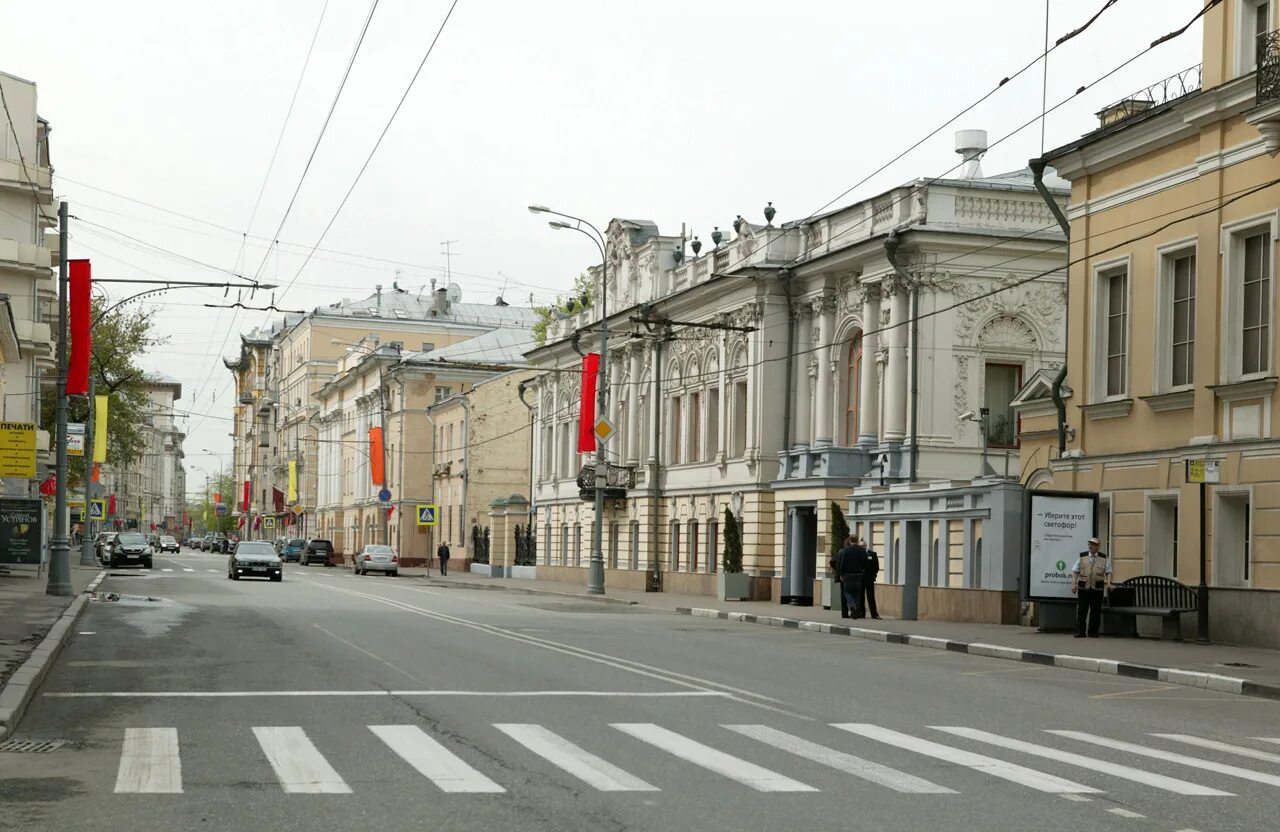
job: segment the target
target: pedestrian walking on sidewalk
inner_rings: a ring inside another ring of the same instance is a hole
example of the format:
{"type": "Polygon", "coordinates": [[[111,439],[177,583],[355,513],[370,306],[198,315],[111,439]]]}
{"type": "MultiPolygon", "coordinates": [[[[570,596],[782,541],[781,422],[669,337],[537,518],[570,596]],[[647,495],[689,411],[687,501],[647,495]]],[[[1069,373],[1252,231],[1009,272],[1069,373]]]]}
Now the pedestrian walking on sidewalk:
{"type": "Polygon", "coordinates": [[[842,548],[836,552],[829,561],[829,565],[833,572],[835,583],[842,585],[840,590],[841,614],[841,618],[850,618],[850,613],[847,597],[843,589],[841,577],[841,557],[845,549],[853,545],[855,541],[852,535],[848,535],[842,542],[842,548]]]}
{"type": "Polygon", "coordinates": [[[448,564],[451,554],[447,542],[442,542],[437,550],[437,554],[440,564],[441,576],[447,575],[448,564]]]}
{"type": "Polygon", "coordinates": [[[1080,554],[1072,570],[1072,592],[1077,595],[1077,623],[1075,638],[1098,637],[1100,629],[1102,606],[1105,595],[1112,589],[1112,565],[1106,554],[1100,551],[1100,541],[1097,537],[1089,539],[1087,551],[1080,554]]]}
{"type": "Polygon", "coordinates": [[[875,595],[875,585],[880,569],[880,561],[877,553],[869,548],[865,539],[860,539],[856,542],[866,551],[863,581],[863,590],[864,610],[868,612],[873,619],[880,620],[875,595]]]}
{"type": "Polygon", "coordinates": [[[863,605],[863,584],[866,565],[867,550],[856,543],[852,543],[837,554],[840,566],[842,589],[853,619],[865,618],[865,609],[863,605]]]}

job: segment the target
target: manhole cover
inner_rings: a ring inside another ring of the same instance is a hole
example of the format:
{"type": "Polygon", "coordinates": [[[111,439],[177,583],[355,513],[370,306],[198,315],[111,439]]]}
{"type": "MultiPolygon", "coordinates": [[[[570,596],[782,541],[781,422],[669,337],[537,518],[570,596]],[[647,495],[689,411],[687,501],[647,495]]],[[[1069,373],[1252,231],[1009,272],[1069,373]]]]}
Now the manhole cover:
{"type": "Polygon", "coordinates": [[[1258,669],[1260,666],[1242,662],[1226,662],[1219,665],[1220,666],[1225,667],[1258,669]]]}
{"type": "Polygon", "coordinates": [[[0,743],[0,753],[45,753],[54,751],[67,744],[67,740],[31,740],[11,739],[0,743]]]}

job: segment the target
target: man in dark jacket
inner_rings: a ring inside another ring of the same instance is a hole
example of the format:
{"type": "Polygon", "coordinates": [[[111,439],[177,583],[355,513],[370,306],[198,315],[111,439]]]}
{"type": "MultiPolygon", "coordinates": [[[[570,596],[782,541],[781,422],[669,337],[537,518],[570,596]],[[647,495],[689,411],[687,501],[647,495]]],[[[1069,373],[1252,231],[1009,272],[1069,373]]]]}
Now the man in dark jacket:
{"type": "Polygon", "coordinates": [[[448,564],[451,554],[447,542],[442,542],[438,548],[437,555],[440,562],[440,567],[441,575],[447,575],[448,564]]]}
{"type": "Polygon", "coordinates": [[[880,620],[875,597],[875,585],[880,569],[880,563],[878,554],[868,548],[864,538],[857,542],[866,552],[863,582],[864,600],[864,609],[868,611],[873,619],[880,620]]]}
{"type": "Polygon", "coordinates": [[[865,617],[865,609],[863,605],[863,584],[866,565],[867,550],[856,543],[852,543],[837,554],[837,559],[839,563],[842,588],[853,618],[858,619],[865,617]]]}
{"type": "MultiPolygon", "coordinates": [[[[853,537],[849,534],[841,543],[842,548],[829,560],[829,565],[832,570],[836,584],[841,584],[841,556],[847,547],[851,546],[855,542],[853,537]]],[[[841,605],[841,618],[850,618],[850,612],[847,598],[842,587],[839,592],[841,605]]]]}

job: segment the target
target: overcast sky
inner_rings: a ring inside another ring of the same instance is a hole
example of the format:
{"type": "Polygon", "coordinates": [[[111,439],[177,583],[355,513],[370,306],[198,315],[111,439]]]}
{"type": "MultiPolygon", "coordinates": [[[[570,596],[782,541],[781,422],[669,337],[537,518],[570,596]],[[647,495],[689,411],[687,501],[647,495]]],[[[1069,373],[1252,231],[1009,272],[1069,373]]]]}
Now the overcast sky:
{"type": "MultiPolygon", "coordinates": [[[[683,221],[707,243],[714,224],[728,230],[736,213],[759,223],[767,200],[785,222],[815,211],[1032,60],[1043,48],[1046,6],[1042,0],[918,0],[912,4],[861,0],[658,0],[627,4],[596,0],[461,0],[437,47],[368,170],[309,265],[299,268],[354,179],[449,7],[451,0],[382,0],[275,253],[266,251],[301,175],[370,6],[365,0],[290,0],[225,0],[203,4],[155,0],[60,0],[50,27],[9,26],[0,36],[0,69],[37,82],[40,114],[49,121],[57,192],[86,223],[74,225],[70,256],[92,258],[95,276],[220,280],[228,275],[126,239],[119,232],[220,269],[294,285],[277,303],[293,310],[365,295],[395,280],[416,291],[446,266],[441,241],[455,240],[454,276],[466,299],[490,303],[504,285],[510,303],[542,302],[567,285],[595,256],[587,240],[555,233],[525,208],[535,201],[603,223],[613,216],[653,219],[664,233],[677,233],[683,221]],[[323,8],[318,38],[256,217],[249,221],[323,8]]],[[[205,309],[220,292],[172,292],[152,307],[167,344],[144,362],[184,383],[189,468],[218,468],[202,448],[228,454],[232,384],[221,358],[236,352],[239,333],[262,323],[266,314],[205,309]]],[[[1050,108],[1191,18],[1202,0],[1120,0],[1085,33],[1049,57],[1048,98],[1050,108]]],[[[853,202],[912,178],[939,175],[954,165],[953,131],[986,128],[993,143],[1041,112],[1042,78],[1039,65],[995,94],[983,105],[843,200],[853,202]]],[[[1200,61],[1199,24],[1061,107],[1047,118],[1048,147],[1071,141],[1095,126],[1097,109],[1200,61]]],[[[993,148],[983,165],[989,174],[1023,167],[1042,147],[1038,122],[993,148]]],[[[1105,0],[1050,0],[1051,41],[1084,23],[1105,0]]]]}

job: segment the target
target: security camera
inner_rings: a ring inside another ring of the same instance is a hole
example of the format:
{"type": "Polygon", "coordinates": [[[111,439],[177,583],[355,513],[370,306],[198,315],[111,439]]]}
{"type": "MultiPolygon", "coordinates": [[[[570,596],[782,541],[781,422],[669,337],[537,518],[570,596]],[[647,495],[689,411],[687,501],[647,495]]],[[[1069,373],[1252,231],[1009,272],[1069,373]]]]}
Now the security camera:
{"type": "Polygon", "coordinates": [[[959,420],[964,421],[972,421],[975,417],[976,413],[972,410],[968,410],[959,416],[959,420]]]}

